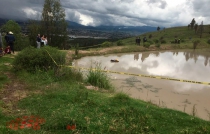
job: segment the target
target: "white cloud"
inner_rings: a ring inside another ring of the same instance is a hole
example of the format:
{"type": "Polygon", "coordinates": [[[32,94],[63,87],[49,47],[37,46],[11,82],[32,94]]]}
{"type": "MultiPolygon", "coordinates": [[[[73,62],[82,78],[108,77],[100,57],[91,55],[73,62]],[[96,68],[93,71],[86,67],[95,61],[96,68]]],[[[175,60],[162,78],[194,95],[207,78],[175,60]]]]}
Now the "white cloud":
{"type": "MultiPolygon", "coordinates": [[[[100,25],[115,25],[136,26],[140,26],[145,25],[165,27],[180,26],[185,26],[189,24],[193,17],[199,23],[204,20],[204,24],[209,24],[210,20],[210,14],[209,10],[210,0],[148,0],[84,0],[75,0],[77,1],[62,0],[61,3],[65,9],[66,13],[66,19],[86,25],[91,25],[95,26],[100,25]]],[[[16,1],[12,0],[0,0],[0,16],[10,18],[22,18],[26,17],[37,18],[36,14],[40,14],[41,13],[44,2],[43,0],[39,0],[35,1],[27,0],[16,1]],[[8,11],[8,7],[10,7],[10,11],[8,11]]]]}

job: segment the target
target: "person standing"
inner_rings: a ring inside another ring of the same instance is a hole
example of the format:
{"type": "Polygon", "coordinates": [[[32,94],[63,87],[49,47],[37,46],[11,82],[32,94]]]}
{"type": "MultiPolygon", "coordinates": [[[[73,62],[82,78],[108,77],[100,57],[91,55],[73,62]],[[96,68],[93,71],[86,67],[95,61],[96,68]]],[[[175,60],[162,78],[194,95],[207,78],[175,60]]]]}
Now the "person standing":
{"type": "Polygon", "coordinates": [[[48,43],[47,37],[45,37],[44,45],[46,46],[48,43]]]}
{"type": "Polygon", "coordinates": [[[14,46],[15,38],[12,32],[11,33],[11,30],[7,36],[7,40],[11,50],[13,53],[14,55],[14,46]]]}
{"type": "Polygon", "coordinates": [[[7,32],[4,38],[5,38],[6,44],[7,46],[8,44],[8,32],[7,32]]]}
{"type": "Polygon", "coordinates": [[[4,55],[3,46],[2,36],[0,32],[0,56],[3,56],[4,55]]]}
{"type": "Polygon", "coordinates": [[[138,41],[139,39],[139,47],[141,43],[141,38],[139,37],[138,41]]]}
{"type": "Polygon", "coordinates": [[[3,48],[3,44],[1,32],[0,34],[0,48],[3,48]]]}
{"type": "Polygon", "coordinates": [[[45,44],[45,35],[42,35],[41,40],[41,46],[44,46],[45,44]]]}
{"type": "Polygon", "coordinates": [[[36,42],[37,44],[37,48],[40,48],[41,42],[41,38],[39,33],[37,36],[36,42]]]}

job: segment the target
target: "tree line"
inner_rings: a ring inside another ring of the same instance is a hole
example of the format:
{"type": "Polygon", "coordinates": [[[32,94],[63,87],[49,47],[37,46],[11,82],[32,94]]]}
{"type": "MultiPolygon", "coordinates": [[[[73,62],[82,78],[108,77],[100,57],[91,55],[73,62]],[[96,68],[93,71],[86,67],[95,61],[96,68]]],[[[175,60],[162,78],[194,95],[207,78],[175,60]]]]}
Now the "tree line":
{"type": "Polygon", "coordinates": [[[194,17],[191,22],[190,23],[189,25],[188,23],[188,29],[196,30],[194,31],[196,32],[194,33],[199,34],[200,38],[202,38],[202,35],[204,31],[204,29],[203,20],[199,26],[198,23],[197,24],[194,17]]]}
{"type": "Polygon", "coordinates": [[[41,21],[33,20],[28,20],[28,24],[27,28],[29,32],[28,37],[21,33],[21,28],[18,23],[12,20],[10,20],[5,24],[1,26],[1,32],[5,33],[11,31],[14,33],[16,39],[15,46],[16,50],[20,50],[29,45],[36,47],[36,38],[38,34],[44,35],[47,36],[48,40],[48,45],[62,49],[66,48],[68,38],[67,33],[67,23],[65,19],[65,12],[64,8],[62,8],[60,1],[61,0],[45,0],[43,7],[42,14],[40,18],[37,19],[41,21]]]}

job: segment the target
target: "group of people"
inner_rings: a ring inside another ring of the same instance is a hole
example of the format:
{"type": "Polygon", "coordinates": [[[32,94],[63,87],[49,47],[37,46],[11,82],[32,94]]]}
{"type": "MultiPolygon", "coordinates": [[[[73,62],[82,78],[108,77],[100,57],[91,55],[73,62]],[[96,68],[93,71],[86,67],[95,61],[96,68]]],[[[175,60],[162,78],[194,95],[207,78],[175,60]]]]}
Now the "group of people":
{"type": "MultiPolygon", "coordinates": [[[[136,41],[135,39],[137,45],[140,45],[141,41],[140,37],[136,37],[136,41]]],[[[143,39],[143,43],[146,42],[147,42],[147,38],[145,36],[143,39]]]]}
{"type": "Polygon", "coordinates": [[[1,32],[0,35],[0,56],[2,56],[6,54],[10,54],[13,53],[14,55],[14,46],[15,38],[12,32],[11,31],[9,32],[5,35],[6,47],[7,48],[3,49],[3,42],[1,32]]]}
{"type": "Polygon", "coordinates": [[[48,43],[47,37],[44,35],[40,36],[40,34],[38,34],[36,39],[37,47],[38,48],[40,48],[42,46],[46,46],[48,43]]]}

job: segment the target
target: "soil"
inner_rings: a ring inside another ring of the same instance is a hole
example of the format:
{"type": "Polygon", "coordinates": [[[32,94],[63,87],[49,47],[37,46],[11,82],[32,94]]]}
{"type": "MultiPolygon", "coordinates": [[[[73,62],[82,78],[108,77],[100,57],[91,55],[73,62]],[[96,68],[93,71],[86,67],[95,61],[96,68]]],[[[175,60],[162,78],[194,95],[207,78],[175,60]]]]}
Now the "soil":
{"type": "Polygon", "coordinates": [[[3,87],[3,88],[0,93],[0,98],[3,102],[2,106],[1,106],[3,109],[3,113],[8,114],[14,113],[14,112],[18,110],[16,105],[18,101],[26,97],[27,97],[28,93],[26,89],[27,87],[27,85],[18,79],[17,79],[15,75],[7,72],[3,74],[5,75],[9,78],[10,82],[6,83],[3,87]]]}

